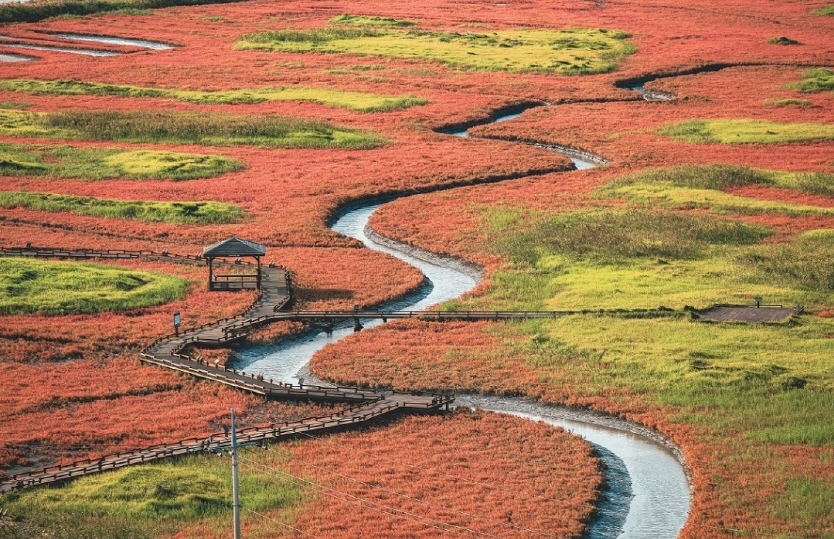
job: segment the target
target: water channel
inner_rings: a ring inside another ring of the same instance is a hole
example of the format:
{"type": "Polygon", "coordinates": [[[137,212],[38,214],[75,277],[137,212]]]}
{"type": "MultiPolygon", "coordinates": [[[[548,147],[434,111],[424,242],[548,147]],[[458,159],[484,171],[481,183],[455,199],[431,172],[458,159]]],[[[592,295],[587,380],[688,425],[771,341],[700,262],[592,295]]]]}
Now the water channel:
{"type": "MultiPolygon", "coordinates": [[[[459,395],[457,405],[511,414],[561,427],[587,440],[595,446],[605,467],[605,482],[596,518],[589,528],[588,539],[632,538],[637,539],[671,539],[677,537],[687,518],[690,500],[689,484],[683,467],[673,451],[645,429],[624,421],[591,413],[544,405],[522,399],[489,397],[477,395],[459,395]]],[[[420,310],[457,297],[473,288],[479,280],[478,275],[454,265],[439,265],[377,241],[367,233],[367,222],[379,205],[372,204],[350,210],[341,215],[332,226],[333,230],[361,241],[369,248],[390,254],[419,268],[427,278],[418,292],[400,300],[384,305],[384,309],[420,310]]],[[[354,332],[352,324],[336,328],[330,333],[314,331],[274,345],[250,346],[239,351],[234,367],[249,372],[261,372],[267,377],[293,383],[311,379],[306,367],[314,352],[354,332]]],[[[379,320],[363,320],[363,326],[367,328],[380,324],[379,320]]],[[[579,162],[577,168],[590,168],[594,163],[579,162]]]]}

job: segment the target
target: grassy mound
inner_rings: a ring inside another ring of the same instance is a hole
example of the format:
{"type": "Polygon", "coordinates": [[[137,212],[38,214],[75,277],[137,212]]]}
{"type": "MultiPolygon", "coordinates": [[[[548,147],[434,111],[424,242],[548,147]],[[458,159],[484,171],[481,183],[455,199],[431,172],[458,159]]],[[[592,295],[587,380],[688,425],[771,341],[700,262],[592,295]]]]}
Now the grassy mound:
{"type": "Polygon", "coordinates": [[[1,192],[0,197],[0,207],[11,208],[24,208],[50,212],[68,212],[79,215],[151,222],[164,222],[176,224],[202,225],[240,222],[246,215],[238,206],[216,202],[164,202],[103,199],[79,196],[26,192],[1,192]]]}
{"type": "Polygon", "coordinates": [[[834,176],[823,173],[786,173],[751,169],[747,167],[720,165],[703,166],[685,166],[666,169],[645,171],[625,177],[598,191],[598,196],[618,197],[649,206],[678,207],[707,207],[716,212],[729,212],[747,214],[776,213],[793,216],[816,215],[834,215],[834,209],[822,207],[752,199],[721,192],[725,189],[747,185],[767,185],[829,196],[834,195],[834,176]]]}
{"type": "Polygon", "coordinates": [[[830,5],[814,10],[813,13],[817,15],[828,16],[834,16],[834,5],[830,5]]]}
{"type": "Polygon", "coordinates": [[[393,24],[351,24],[333,25],[327,28],[310,30],[284,30],[246,35],[237,44],[238,49],[290,52],[325,52],[427,60],[440,62],[458,69],[551,73],[574,75],[601,73],[613,70],[621,57],[634,52],[634,47],[626,40],[629,36],[623,32],[602,29],[530,30],[506,30],[488,33],[435,32],[415,29],[403,30],[392,28],[393,24]]]}
{"type": "Polygon", "coordinates": [[[822,68],[805,71],[803,74],[804,79],[798,83],[789,85],[791,88],[795,88],[804,93],[809,93],[825,91],[834,91],[834,70],[822,68]]]}
{"type": "Polygon", "coordinates": [[[331,19],[331,24],[340,25],[375,26],[381,27],[398,28],[416,26],[416,22],[411,20],[388,18],[389,17],[367,16],[346,14],[342,14],[331,19]]]}
{"type": "Polygon", "coordinates": [[[0,23],[19,22],[36,22],[50,17],[69,16],[83,16],[101,13],[115,12],[142,13],[149,9],[179,6],[199,5],[234,2],[239,0],[51,0],[29,3],[15,2],[0,4],[0,23]]]}
{"type": "Polygon", "coordinates": [[[73,178],[99,180],[115,178],[138,179],[169,179],[175,181],[212,177],[223,173],[242,169],[243,165],[237,160],[215,155],[188,154],[163,151],[140,150],[126,151],[113,149],[35,146],[28,146],[0,143],[0,174],[11,176],[42,176],[56,178],[73,178]]]}
{"type": "Polygon", "coordinates": [[[543,219],[537,219],[515,231],[502,227],[493,229],[496,238],[494,245],[500,254],[522,264],[533,265],[543,256],[559,254],[574,258],[607,261],[638,257],[666,257],[687,259],[703,257],[712,245],[749,245],[759,241],[769,234],[765,230],[740,223],[712,218],[677,214],[673,212],[641,210],[603,210],[599,211],[583,211],[559,214],[543,219]]]}
{"type": "Polygon", "coordinates": [[[693,143],[753,144],[779,144],[830,140],[834,140],[834,125],[811,123],[780,123],[763,120],[743,119],[722,119],[718,120],[693,120],[669,125],[657,130],[658,134],[677,140],[693,143]]]}
{"type": "Polygon", "coordinates": [[[89,313],[132,309],[161,304],[182,298],[187,288],[187,281],[177,277],[155,273],[129,270],[112,266],[75,262],[63,262],[13,258],[0,258],[0,314],[58,314],[89,313]]]}
{"type": "Polygon", "coordinates": [[[81,111],[49,114],[9,110],[0,110],[0,135],[137,142],[218,145],[255,145],[271,147],[310,148],[349,148],[362,149],[380,146],[385,141],[378,136],[352,129],[336,127],[328,123],[289,117],[271,116],[211,114],[159,111],[137,111],[129,112],[107,111],[95,112],[81,111]]]}
{"type": "Polygon", "coordinates": [[[159,97],[204,104],[221,104],[256,103],[280,101],[310,102],[362,112],[381,112],[409,108],[413,106],[426,104],[427,100],[412,96],[391,96],[362,92],[352,92],[333,89],[298,87],[287,87],[233,90],[225,91],[193,91],[155,88],[61,80],[51,81],[27,80],[0,80],[0,89],[22,92],[39,95],[112,95],[128,97],[159,97]]]}
{"type": "MultiPolygon", "coordinates": [[[[173,463],[150,464],[78,479],[62,487],[42,488],[5,496],[0,503],[10,516],[22,520],[15,526],[40,537],[81,537],[96,539],[119,537],[141,539],[168,536],[197,522],[218,534],[231,523],[231,480],[228,459],[210,455],[185,458],[173,463]]],[[[299,485],[277,474],[243,472],[240,479],[240,489],[248,510],[261,512],[280,509],[283,514],[278,520],[285,520],[287,511],[301,503],[303,491],[299,485]]]]}
{"type": "Polygon", "coordinates": [[[656,308],[661,305],[679,309],[687,305],[705,306],[714,303],[748,303],[752,297],[778,298],[779,303],[823,307],[834,302],[834,272],[827,261],[834,255],[833,236],[820,233],[808,235],[796,244],[760,244],[769,234],[768,230],[728,220],[658,209],[618,210],[589,210],[545,216],[536,214],[528,215],[511,208],[492,208],[483,215],[488,249],[512,263],[492,278],[498,287],[488,299],[452,302],[452,309],[637,309],[656,308]]]}

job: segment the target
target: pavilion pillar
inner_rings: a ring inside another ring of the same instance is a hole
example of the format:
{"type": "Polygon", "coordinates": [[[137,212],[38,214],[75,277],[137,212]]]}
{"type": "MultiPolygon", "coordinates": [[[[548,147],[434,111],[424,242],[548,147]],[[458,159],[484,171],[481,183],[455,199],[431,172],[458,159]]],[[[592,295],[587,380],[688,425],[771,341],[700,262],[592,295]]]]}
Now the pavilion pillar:
{"type": "Polygon", "coordinates": [[[257,289],[260,290],[261,288],[261,278],[262,280],[261,271],[261,261],[260,257],[255,257],[257,262],[257,289]]]}
{"type": "Polygon", "coordinates": [[[214,288],[213,264],[213,258],[208,258],[209,271],[209,275],[208,290],[213,292],[214,288]]]}

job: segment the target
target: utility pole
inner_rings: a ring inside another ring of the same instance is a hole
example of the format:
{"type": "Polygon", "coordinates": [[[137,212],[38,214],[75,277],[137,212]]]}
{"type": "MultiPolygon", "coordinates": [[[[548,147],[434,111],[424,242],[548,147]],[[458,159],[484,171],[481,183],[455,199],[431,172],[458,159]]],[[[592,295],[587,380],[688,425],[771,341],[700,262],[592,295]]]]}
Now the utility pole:
{"type": "Polygon", "coordinates": [[[231,408],[231,432],[232,454],[232,484],[233,506],[234,534],[234,539],[241,539],[240,522],[240,509],[239,490],[238,471],[237,448],[237,444],[235,420],[235,411],[231,408]]]}

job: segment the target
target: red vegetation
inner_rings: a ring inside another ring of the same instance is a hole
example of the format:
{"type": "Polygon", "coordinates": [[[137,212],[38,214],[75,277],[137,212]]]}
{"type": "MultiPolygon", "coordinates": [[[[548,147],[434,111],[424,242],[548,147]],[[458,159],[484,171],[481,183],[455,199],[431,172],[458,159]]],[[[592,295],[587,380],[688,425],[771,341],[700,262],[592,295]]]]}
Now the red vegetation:
{"type": "MultiPolygon", "coordinates": [[[[579,537],[592,509],[602,476],[589,443],[550,426],[499,414],[459,412],[450,417],[408,417],[383,427],[300,441],[291,445],[286,465],[292,474],[322,487],[306,485],[316,500],[293,521],[293,526],[317,537],[411,538],[416,537],[450,537],[473,533],[511,538],[547,536],[561,538],[579,537]]],[[[244,459],[242,469],[263,472],[265,467],[244,459]]]]}
{"type": "MultiPolygon", "coordinates": [[[[409,192],[563,169],[566,160],[544,150],[493,140],[455,139],[432,132],[434,127],[481,118],[504,104],[542,99],[559,105],[530,110],[514,121],[473,130],[476,135],[573,145],[608,157],[614,164],[593,172],[555,174],[399,201],[381,210],[372,223],[381,233],[496,268],[500,262],[484,252],[481,241],[483,208],[501,204],[546,211],[567,210],[597,203],[588,193],[617,175],[646,167],[719,162],[790,171],[832,171],[832,143],[772,146],[693,145],[660,137],[653,132],[667,123],[700,118],[753,118],[797,122],[834,122],[833,94],[800,95],[782,85],[799,80],[806,66],[834,64],[830,18],[813,16],[807,2],[716,1],[542,2],[392,2],[369,0],[326,5],[308,0],[258,1],[160,10],[148,16],[111,15],[4,26],[4,34],[34,36],[36,31],[116,35],[178,44],[173,51],[143,51],[112,58],[92,58],[37,51],[41,61],[3,64],[3,78],[74,79],[95,82],[209,90],[295,85],[413,95],[430,99],[429,105],[381,114],[361,114],[314,104],[280,103],[208,107],[163,99],[132,99],[104,96],[52,97],[0,92],[0,102],[31,103],[31,111],[163,109],[297,115],[373,131],[391,138],[391,145],[371,151],[321,151],[157,145],[152,148],[220,153],[243,160],[247,169],[216,178],[184,182],[68,181],[2,177],[3,190],[43,191],[114,198],[166,200],[214,200],[241,205],[251,217],[239,225],[193,227],[131,222],[20,210],[0,210],[0,235],[4,246],[40,245],[63,247],[150,249],[195,254],[203,244],[234,235],[268,244],[270,256],[293,271],[302,304],[316,309],[371,305],[415,287],[420,277],[399,262],[354,248],[357,244],[326,229],[326,220],[342,202],[392,191],[409,192]],[[233,45],[242,34],[273,29],[321,27],[339,13],[357,13],[418,20],[423,27],[468,32],[521,27],[606,27],[629,31],[638,50],[614,73],[590,77],[453,71],[438,64],[364,57],[236,51],[233,45]],[[651,82],[649,88],[676,92],[681,99],[670,103],[646,103],[613,82],[656,72],[670,73],[719,60],[786,65],[736,68],[651,82]],[[809,108],[765,106],[765,100],[799,97],[812,101],[809,108]],[[766,38],[785,34],[803,45],[789,47],[769,45],[766,38]]],[[[186,328],[239,312],[252,300],[251,294],[209,294],[203,290],[204,269],[135,261],[127,265],[182,275],[195,282],[183,301],[133,312],[85,316],[0,318],[0,374],[6,382],[0,400],[0,464],[4,469],[165,441],[213,430],[231,404],[259,419],[268,414],[256,399],[137,364],[137,351],[170,329],[172,311],[182,311],[186,328]]],[[[363,333],[319,355],[315,368],[338,379],[410,387],[454,387],[522,394],[619,413],[668,434],[683,447],[693,473],[695,498],[684,537],[728,537],[742,528],[755,535],[791,535],[787,521],[758,511],[750,500],[774,492],[775,471],[734,460],[721,433],[698,432],[673,422],[673,413],[631,394],[586,392],[569,365],[560,374],[566,382],[554,387],[521,357],[497,357],[484,325],[400,323],[363,333]]],[[[513,440],[539,443],[540,437],[478,417],[452,420],[410,419],[394,428],[304,442],[293,447],[298,473],[313,474],[299,463],[345,461],[347,475],[370,473],[369,459],[383,459],[385,474],[365,478],[401,490],[430,479],[407,480],[411,472],[463,474],[459,458],[485,444],[505,449],[483,457],[469,475],[503,485],[512,468],[551,463],[529,463],[513,440]]],[[[514,504],[537,520],[563,514],[576,523],[588,509],[523,507],[537,493],[512,481],[509,516],[475,490],[435,488],[437,517],[443,505],[546,526],[552,523],[518,517],[514,504]]],[[[325,513],[313,509],[300,520],[321,536],[393,535],[399,524],[363,513],[370,524],[359,523],[354,508],[328,506],[325,513]]],[[[834,473],[812,450],[782,447],[773,467],[784,466],[811,477],[834,473]]],[[[743,217],[788,234],[812,228],[834,228],[831,218],[743,217]]],[[[402,528],[401,536],[437,535],[437,529],[402,528]]],[[[560,483],[536,485],[556,500],[560,483]]],[[[784,193],[759,189],[744,196],[783,197],[784,193]]],[[[3,141],[62,144],[58,141],[3,137],[3,141]]],[[[79,146],[151,147],[79,141],[79,146]]],[[[268,333],[276,336],[293,329],[282,325],[268,333]]]]}

